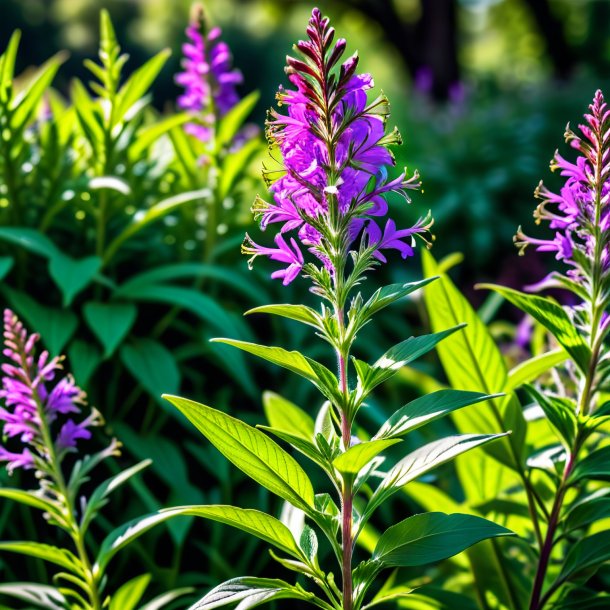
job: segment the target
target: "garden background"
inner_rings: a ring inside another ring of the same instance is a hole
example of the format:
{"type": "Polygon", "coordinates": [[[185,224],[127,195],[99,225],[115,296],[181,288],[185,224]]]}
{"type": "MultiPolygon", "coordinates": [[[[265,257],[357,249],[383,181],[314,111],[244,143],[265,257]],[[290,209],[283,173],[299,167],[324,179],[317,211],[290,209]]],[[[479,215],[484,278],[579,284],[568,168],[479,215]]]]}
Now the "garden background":
{"type": "MultiPolygon", "coordinates": [[[[96,527],[105,530],[119,517],[133,516],[165,506],[222,502],[280,512],[281,506],[265,491],[257,491],[160,399],[161,392],[185,395],[259,424],[263,390],[291,397],[303,407],[314,397],[307,385],[207,340],[219,334],[301,350],[324,361],[301,328],[254,316],[242,319],[242,310],[271,302],[298,302],[304,290],[297,282],[287,290],[268,282],[264,263],[251,272],[239,251],[244,232],[257,233],[249,209],[257,193],[267,193],[259,171],[268,154],[262,138],[266,109],[272,106],[292,42],[299,38],[312,7],[309,2],[278,0],[206,0],[208,21],[221,27],[244,79],[240,94],[261,93],[247,120],[262,130],[243,151],[224,161],[229,178],[212,222],[204,204],[196,198],[154,218],[134,235],[122,233],[162,200],[209,187],[209,176],[202,172],[191,143],[172,126],[172,137],[155,133],[114,143],[102,169],[99,154],[73,148],[77,155],[63,155],[72,136],[68,124],[34,142],[25,133],[20,150],[5,154],[0,179],[0,270],[4,274],[0,298],[46,339],[50,351],[67,353],[69,366],[107,422],[102,434],[116,436],[124,445],[122,463],[151,458],[149,471],[125,487],[96,527]],[[11,215],[6,188],[18,193],[23,213],[19,219],[11,215]],[[99,220],[93,213],[103,197],[107,211],[101,242],[99,220]],[[105,265],[76,268],[72,263],[98,256],[105,265]],[[53,244],[17,230],[26,226],[53,244]],[[100,186],[91,180],[111,178],[120,181],[100,186]],[[8,173],[18,177],[15,184],[2,183],[8,173]],[[82,286],[74,277],[90,277],[82,286]]],[[[361,58],[361,66],[391,100],[391,122],[399,127],[405,144],[395,149],[398,166],[420,169],[424,190],[411,207],[402,206],[396,217],[408,226],[428,207],[435,218],[433,255],[438,259],[458,251],[464,258],[451,275],[486,320],[512,364],[528,356],[517,337],[518,315],[495,299],[474,290],[474,283],[489,280],[521,289],[548,271],[549,260],[530,250],[521,260],[511,240],[519,224],[530,224],[534,188],[543,177],[551,188],[560,183],[548,174],[548,164],[568,120],[575,124],[597,88],[604,88],[610,76],[610,2],[590,0],[335,0],[318,5],[361,58]]],[[[109,10],[120,46],[129,56],[123,79],[165,47],[172,52],[149,88],[148,123],[175,115],[179,88],[175,83],[191,3],[184,1],[0,0],[0,47],[3,51],[16,27],[23,32],[15,69],[24,79],[57,52],[62,62],[53,80],[52,113],[79,101],[72,78],[88,82],[92,76],[82,61],[98,56],[100,8],[109,10]]],[[[150,595],[178,587],[205,588],[242,573],[267,574],[270,559],[263,545],[221,525],[184,519],[149,533],[120,558],[116,573],[137,575],[143,568],[152,575],[150,595]]],[[[395,377],[364,415],[373,422],[382,423],[393,409],[432,387],[444,375],[433,354],[395,377]]],[[[423,305],[415,300],[392,310],[362,336],[359,350],[376,358],[390,342],[428,328],[423,305]]],[[[24,509],[3,501],[0,505],[0,538],[40,538],[46,526],[24,509]]],[[[0,557],[0,581],[18,580],[25,570],[47,580],[44,563],[0,557]]],[[[419,257],[384,268],[387,282],[420,279],[419,257]]],[[[464,493],[451,465],[434,472],[437,485],[460,501],[464,493]]],[[[388,523],[417,511],[417,500],[404,495],[384,509],[388,523]]],[[[434,425],[442,432],[453,425],[446,421],[434,425]]]]}

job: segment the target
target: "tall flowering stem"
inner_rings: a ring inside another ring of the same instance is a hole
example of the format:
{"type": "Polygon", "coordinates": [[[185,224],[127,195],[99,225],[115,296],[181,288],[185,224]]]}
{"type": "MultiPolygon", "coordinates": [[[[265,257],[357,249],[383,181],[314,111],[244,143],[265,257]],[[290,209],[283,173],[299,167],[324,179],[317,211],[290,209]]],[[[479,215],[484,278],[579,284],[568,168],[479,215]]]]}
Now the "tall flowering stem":
{"type": "Polygon", "coordinates": [[[240,101],[235,87],[243,82],[243,76],[239,71],[233,68],[231,52],[227,44],[221,40],[222,31],[219,27],[208,29],[202,5],[197,4],[193,6],[191,19],[186,31],[188,41],[183,46],[183,71],[176,75],[176,83],[184,88],[184,92],[177,100],[178,107],[191,113],[199,119],[197,123],[189,123],[186,129],[189,134],[204,142],[214,139],[216,123],[224,116],[240,101]]]}
{"type": "MultiPolygon", "coordinates": [[[[259,96],[255,91],[241,100],[237,88],[244,81],[241,72],[233,66],[233,57],[228,44],[222,40],[221,28],[210,26],[202,5],[194,3],[186,32],[187,42],[182,46],[183,53],[182,70],[175,77],[176,83],[185,90],[177,99],[177,106],[192,116],[194,120],[186,124],[185,130],[190,137],[189,142],[201,168],[202,182],[209,188],[210,192],[198,214],[205,226],[206,233],[203,248],[203,262],[208,263],[213,259],[219,227],[222,223],[221,212],[232,188],[239,184],[241,176],[235,165],[245,170],[251,157],[259,147],[259,130],[252,125],[242,123],[253,108],[259,96]],[[231,176],[230,180],[225,180],[225,174],[231,176]]],[[[197,287],[202,288],[202,281],[198,280],[197,287]]]]}
{"type": "MultiPolygon", "coordinates": [[[[413,255],[414,236],[424,237],[431,224],[429,215],[408,229],[397,230],[394,222],[389,218],[383,231],[378,223],[388,212],[385,193],[396,192],[409,202],[407,191],[420,188],[418,173],[408,178],[406,172],[391,180],[387,169],[395,164],[388,146],[401,142],[397,131],[385,134],[390,105],[383,95],[369,102],[367,92],[374,86],[370,74],[357,74],[358,59],[355,55],[340,63],[346,47],[344,38],[334,42],[335,30],[316,8],[307,27],[308,40],[298,42],[295,47],[298,57],[288,57],[286,72],[294,89],[280,90],[277,96],[280,107],[287,106],[287,115],[272,109],[266,126],[270,145],[279,149],[283,166],[278,176],[270,172],[267,176],[274,199],[273,204],[258,200],[254,208],[263,229],[274,222],[281,225],[275,239],[277,249],[263,248],[247,237],[242,250],[254,258],[261,254],[289,265],[271,275],[289,284],[301,273],[312,281],[312,289],[331,304],[336,328],[334,343],[337,359],[340,401],[337,405],[344,451],[350,449],[355,411],[350,404],[349,363],[352,335],[345,320],[345,307],[352,288],[358,284],[364,273],[380,262],[386,262],[384,250],[396,248],[404,258],[413,255]],[[313,256],[312,262],[305,262],[301,247],[306,247],[313,256]],[[284,239],[291,233],[290,244],[284,239]]],[[[353,480],[344,477],[341,490],[343,586],[343,610],[351,610],[353,597],[352,574],[353,530],[353,480]]]]}
{"type": "MultiPolygon", "coordinates": [[[[539,610],[547,604],[565,580],[560,578],[544,590],[547,573],[561,530],[567,492],[576,484],[574,478],[585,443],[594,431],[600,393],[607,388],[609,354],[604,343],[610,325],[606,310],[610,296],[610,112],[601,91],[597,91],[578,135],[567,126],[566,141],[580,154],[574,164],[556,153],[550,168],[559,171],[566,180],[559,193],[553,193],[541,183],[535,194],[542,200],[534,214],[537,223],[547,222],[556,235],[551,239],[530,238],[520,229],[514,240],[522,250],[531,244],[539,251],[555,253],[555,258],[567,266],[566,272],[553,272],[534,288],[559,287],[571,291],[577,298],[578,304],[567,309],[570,320],[580,333],[582,346],[577,337],[564,346],[573,359],[567,370],[569,378],[576,381],[576,389],[571,400],[575,432],[571,437],[563,439],[566,453],[565,463],[556,491],[539,557],[530,603],[530,610],[539,610]]],[[[554,401],[555,397],[548,394],[539,398],[543,401],[554,401]]],[[[583,492],[582,481],[578,482],[583,492]]]]}
{"type": "MultiPolygon", "coordinates": [[[[85,404],[85,394],[75,383],[70,374],[57,379],[62,367],[61,358],[50,358],[47,351],[36,355],[36,345],[39,339],[37,334],[29,334],[13,312],[7,309],[4,313],[4,356],[9,360],[1,366],[3,375],[0,396],[5,406],[0,408],[0,419],[3,423],[3,434],[16,449],[0,446],[0,460],[5,461],[10,474],[17,468],[36,469],[41,482],[43,494],[60,508],[60,525],[70,534],[82,563],[90,606],[94,610],[102,609],[102,601],[99,594],[99,582],[85,546],[84,534],[76,519],[75,498],[67,484],[62,469],[62,462],[68,453],[76,451],[78,441],[92,438],[90,428],[101,423],[100,415],[95,411],[77,423],[71,416],[80,414],[85,404]]],[[[117,449],[114,444],[108,453],[112,453],[117,449]]]]}

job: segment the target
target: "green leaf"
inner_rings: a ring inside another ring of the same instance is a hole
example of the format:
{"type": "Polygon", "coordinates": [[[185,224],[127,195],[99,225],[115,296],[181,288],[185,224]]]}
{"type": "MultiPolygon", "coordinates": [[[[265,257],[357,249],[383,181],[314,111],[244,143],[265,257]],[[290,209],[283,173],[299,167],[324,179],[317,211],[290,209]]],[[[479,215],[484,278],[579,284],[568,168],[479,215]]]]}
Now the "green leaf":
{"type": "Polygon", "coordinates": [[[116,113],[115,120],[129,120],[130,109],[145,95],[165,64],[172,52],[168,49],[164,49],[149,60],[134,72],[122,87],[118,94],[116,113]]]}
{"type": "Polygon", "coordinates": [[[68,354],[70,362],[70,368],[76,380],[80,386],[87,386],[92,374],[93,374],[101,362],[102,356],[100,349],[92,342],[76,340],[69,345],[68,354]]]}
{"type": "Polygon", "coordinates": [[[62,567],[70,572],[79,576],[83,575],[82,568],[79,559],[72,553],[66,549],[62,549],[49,545],[34,542],[20,541],[18,542],[0,542],[0,551],[5,551],[25,555],[46,561],[62,567]]]}
{"type": "Polygon", "coordinates": [[[555,584],[564,582],[575,579],[583,573],[591,570],[593,571],[586,576],[591,577],[596,570],[605,562],[610,560],[610,531],[602,531],[579,540],[571,546],[566,557],[563,567],[555,584]]]}
{"type": "Polygon", "coordinates": [[[289,370],[309,380],[331,401],[341,400],[338,391],[338,384],[335,375],[322,365],[296,351],[288,351],[278,347],[273,347],[225,338],[218,338],[211,341],[227,344],[257,356],[281,367],[289,370]]]}
{"type": "Polygon", "coordinates": [[[191,607],[190,610],[207,610],[239,602],[238,606],[239,610],[247,610],[262,604],[281,599],[297,599],[308,601],[315,597],[314,594],[306,592],[298,585],[294,586],[284,581],[277,579],[246,577],[240,577],[225,582],[213,589],[191,607]]]}
{"type": "Polygon", "coordinates": [[[402,367],[418,358],[432,349],[444,339],[464,327],[463,324],[440,332],[410,338],[392,347],[371,366],[354,358],[354,362],[358,376],[359,388],[359,393],[364,399],[376,386],[390,378],[402,367]]]}
{"type": "Polygon", "coordinates": [[[200,189],[179,194],[166,199],[158,203],[147,209],[145,213],[140,217],[135,218],[107,247],[104,256],[104,265],[107,265],[113,258],[122,245],[126,241],[135,235],[148,225],[161,219],[176,209],[187,203],[191,203],[195,201],[209,198],[211,194],[210,189],[200,189]]]}
{"type": "Polygon", "coordinates": [[[0,487],[0,497],[12,500],[31,507],[36,508],[53,516],[56,520],[61,519],[63,522],[63,518],[59,509],[54,503],[38,495],[34,492],[14,488],[0,487]]]}
{"type": "Polygon", "coordinates": [[[90,497],[80,523],[82,531],[86,530],[93,519],[102,507],[107,504],[109,495],[117,488],[125,483],[134,476],[146,468],[152,463],[151,460],[145,460],[137,464],[108,479],[96,488],[90,497]]]}
{"type": "Polygon", "coordinates": [[[594,451],[578,462],[569,479],[570,484],[574,484],[582,479],[588,479],[606,481],[610,481],[610,444],[594,451]]]}
{"type": "Polygon", "coordinates": [[[301,322],[319,330],[323,328],[322,320],[319,314],[309,307],[304,305],[288,304],[270,304],[257,307],[246,311],[245,315],[257,313],[266,313],[279,316],[301,322]]]}
{"type": "Polygon", "coordinates": [[[11,128],[17,131],[22,131],[31,119],[39,106],[45,93],[50,86],[60,66],[67,58],[67,53],[59,53],[44,63],[36,72],[33,79],[31,79],[26,88],[17,96],[13,100],[11,106],[13,111],[10,122],[11,128]]]}
{"type": "Polygon", "coordinates": [[[60,355],[64,347],[73,335],[78,325],[78,318],[70,311],[52,308],[41,305],[25,294],[4,288],[6,295],[14,311],[24,318],[31,330],[39,333],[52,356],[60,355]]]}
{"type": "Polygon", "coordinates": [[[531,397],[541,408],[544,412],[549,422],[559,435],[568,449],[572,446],[577,430],[578,425],[575,404],[570,399],[558,396],[554,396],[548,393],[543,394],[534,387],[528,384],[523,387],[531,397]]]}
{"type": "Polygon", "coordinates": [[[503,391],[508,392],[515,390],[526,383],[530,383],[536,380],[543,374],[552,368],[561,364],[567,359],[567,353],[562,347],[554,350],[535,356],[519,364],[509,371],[506,385],[503,391]]]}
{"type": "Polygon", "coordinates": [[[597,521],[603,519],[610,517],[610,499],[601,497],[603,498],[594,499],[583,503],[570,510],[564,522],[563,527],[565,533],[580,529],[597,521]]]}
{"type": "Polygon", "coordinates": [[[237,104],[221,119],[216,140],[217,149],[220,149],[230,144],[235,136],[246,120],[259,100],[260,95],[258,91],[253,91],[245,97],[237,104]]]}
{"type": "Polygon", "coordinates": [[[66,607],[67,601],[63,594],[53,587],[33,583],[23,582],[16,582],[8,584],[0,584],[0,595],[6,595],[37,606],[46,610],[56,610],[66,607]]]}
{"type": "Polygon", "coordinates": [[[171,519],[174,515],[170,513],[165,513],[155,512],[150,514],[134,519],[118,527],[109,533],[103,541],[100,547],[96,562],[93,568],[96,573],[103,574],[110,560],[122,549],[157,525],[171,519]]]}
{"type": "Polygon", "coordinates": [[[185,588],[176,589],[160,595],[142,606],[139,610],[164,610],[171,602],[180,597],[193,593],[195,589],[188,587],[183,587],[185,588]]]}
{"type": "Polygon", "coordinates": [[[382,562],[385,566],[404,567],[419,566],[445,559],[457,554],[480,541],[493,537],[515,535],[511,531],[483,518],[465,514],[450,514],[434,512],[412,516],[391,527],[382,534],[373,553],[373,559],[382,562]]]}
{"type": "Polygon", "coordinates": [[[391,468],[371,497],[364,513],[368,516],[384,501],[408,483],[418,478],[430,470],[444,463],[465,452],[500,438],[503,434],[490,435],[476,434],[466,434],[446,437],[427,444],[414,451],[398,462],[391,468]]]}
{"type": "Polygon", "coordinates": [[[0,257],[0,281],[3,280],[10,271],[13,266],[14,262],[13,257],[0,257]]]}
{"type": "Polygon", "coordinates": [[[358,315],[359,327],[368,319],[382,309],[392,304],[398,300],[425,286],[438,278],[432,277],[415,282],[391,284],[378,289],[366,302],[363,306],[358,315]]]}
{"type": "Polygon", "coordinates": [[[117,592],[112,596],[108,610],[135,610],[146,590],[150,582],[151,578],[151,574],[144,574],[129,581],[119,588],[117,592]]]}
{"type": "Polygon", "coordinates": [[[390,438],[403,435],[460,408],[497,397],[499,395],[488,395],[477,392],[443,389],[420,397],[403,406],[392,415],[383,425],[373,438],[390,438]]]}
{"type": "Polygon", "coordinates": [[[232,194],[233,187],[237,184],[238,189],[239,187],[238,177],[248,169],[248,165],[255,156],[263,150],[264,146],[259,137],[254,137],[245,143],[235,151],[230,151],[225,155],[221,165],[218,189],[219,197],[221,200],[232,194]]]}
{"type": "MultiPolygon", "coordinates": [[[[470,304],[446,275],[442,274],[437,263],[428,251],[422,250],[422,258],[426,277],[440,275],[440,279],[426,287],[424,294],[427,310],[433,331],[463,322],[467,324],[465,329],[442,342],[436,349],[452,388],[496,394],[503,392],[507,382],[507,369],[502,356],[488,330],[470,304]]],[[[494,497],[508,486],[521,480],[510,471],[520,468],[523,458],[526,426],[521,407],[516,399],[508,397],[504,399],[491,399],[486,404],[458,411],[451,416],[460,432],[487,431],[499,432],[513,431],[510,437],[486,449],[486,453],[493,455],[495,464],[485,456],[478,456],[475,464],[468,459],[458,460],[457,465],[460,479],[468,497],[475,501],[488,500],[488,493],[494,497]]]]}
{"type": "Polygon", "coordinates": [[[225,505],[208,505],[206,506],[188,506],[165,509],[163,513],[168,512],[175,516],[180,515],[205,518],[237,528],[250,534],[274,546],[280,550],[300,560],[304,559],[303,553],[299,548],[291,532],[286,525],[274,517],[260,511],[252,509],[246,509],[225,505]]]}
{"type": "Polygon", "coordinates": [[[135,160],[145,156],[145,151],[150,147],[162,136],[175,127],[179,127],[193,119],[190,113],[184,112],[183,113],[173,114],[161,119],[156,122],[141,129],[137,133],[136,139],[129,149],[129,154],[131,158],[135,160]]]}
{"type": "Polygon", "coordinates": [[[57,256],[61,256],[61,252],[50,239],[43,234],[33,229],[18,227],[0,227],[0,239],[23,248],[33,253],[47,258],[51,258],[57,256]]]}
{"type": "Polygon", "coordinates": [[[374,440],[362,442],[351,447],[346,451],[337,457],[333,462],[334,466],[341,474],[355,476],[375,457],[384,450],[400,441],[400,439],[391,439],[387,440],[374,440]]]}
{"type": "Polygon", "coordinates": [[[263,394],[263,407],[270,426],[293,434],[308,440],[313,439],[315,422],[306,412],[296,405],[279,395],[268,391],[263,394]]]}
{"type": "Polygon", "coordinates": [[[5,90],[13,86],[15,64],[21,37],[21,30],[15,30],[11,36],[9,42],[0,59],[0,100],[7,101],[5,90]]]}
{"type": "Polygon", "coordinates": [[[65,308],[70,305],[76,295],[88,286],[101,267],[101,259],[96,256],[92,256],[78,260],[73,259],[63,254],[56,254],[50,258],[49,265],[49,272],[51,277],[55,283],[60,289],[63,295],[63,304],[65,308]]]}
{"type": "Polygon", "coordinates": [[[483,284],[479,287],[496,291],[521,310],[529,314],[552,333],[558,342],[570,355],[582,372],[586,374],[591,356],[590,349],[562,307],[550,298],[527,294],[505,287],[488,284],[483,284]]]}
{"type": "Polygon", "coordinates": [[[121,360],[125,366],[144,388],[155,398],[159,399],[164,392],[178,390],[180,385],[180,373],[175,359],[169,350],[160,343],[151,339],[139,339],[131,344],[124,344],[120,351],[121,360]]]}
{"type": "Polygon", "coordinates": [[[308,514],[314,513],[314,493],[312,485],[304,470],[292,457],[262,432],[226,414],[201,404],[180,397],[164,395],[166,399],[178,408],[213,445],[233,464],[261,485],[308,514]]]}
{"type": "Polygon", "coordinates": [[[291,432],[276,428],[271,426],[257,425],[257,428],[268,432],[272,434],[291,445],[292,447],[306,456],[326,471],[329,471],[329,465],[328,461],[313,442],[313,441],[291,432]]]}
{"type": "Polygon", "coordinates": [[[110,357],[128,334],[137,318],[137,307],[131,303],[112,303],[88,302],[83,307],[83,315],[90,329],[104,347],[104,358],[110,357]]]}

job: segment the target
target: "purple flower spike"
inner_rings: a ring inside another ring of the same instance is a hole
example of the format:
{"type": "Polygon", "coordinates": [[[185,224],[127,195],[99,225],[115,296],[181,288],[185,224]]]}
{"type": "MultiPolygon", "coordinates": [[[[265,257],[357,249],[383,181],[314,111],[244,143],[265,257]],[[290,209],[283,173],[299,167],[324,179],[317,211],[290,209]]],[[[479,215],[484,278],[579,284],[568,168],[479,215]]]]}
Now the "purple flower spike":
{"type": "Polygon", "coordinates": [[[288,284],[302,272],[318,284],[327,284],[323,277],[317,276],[316,269],[335,278],[338,270],[345,271],[350,252],[357,252],[365,243],[372,263],[387,261],[381,250],[396,249],[404,259],[414,254],[415,236],[424,237],[432,224],[429,216],[408,229],[397,229],[394,220],[387,218],[383,232],[379,225],[389,210],[385,197],[388,192],[398,193],[409,203],[407,191],[421,188],[418,174],[407,178],[406,172],[392,179],[387,172],[395,163],[388,146],[400,143],[398,131],[385,133],[390,104],[383,95],[369,101],[368,95],[374,84],[370,74],[357,74],[358,56],[354,55],[340,63],[346,47],[344,38],[333,43],[334,30],[318,9],[314,9],[307,30],[308,40],[298,42],[295,48],[299,58],[288,57],[286,71],[293,89],[281,89],[277,95],[279,106],[288,110],[285,115],[272,108],[267,123],[267,135],[271,146],[279,150],[283,167],[279,172],[266,174],[274,201],[268,203],[257,197],[253,210],[263,230],[275,223],[280,225],[276,239],[277,249],[258,246],[247,237],[242,251],[253,258],[263,254],[272,260],[290,263],[288,269],[271,275],[288,284]],[[305,263],[298,247],[298,241],[315,257],[312,263],[305,263]],[[284,237],[290,233],[290,247],[284,237]]]}
{"type": "Polygon", "coordinates": [[[240,72],[232,67],[232,56],[228,45],[220,40],[221,30],[217,26],[206,33],[203,7],[196,5],[193,12],[193,17],[186,31],[188,42],[183,45],[183,72],[178,73],[175,78],[176,83],[185,89],[184,93],[178,98],[177,103],[180,108],[198,116],[202,123],[188,123],[185,130],[195,137],[205,142],[213,138],[213,125],[216,119],[225,115],[240,101],[235,87],[243,82],[243,78],[240,72]]]}
{"type": "MultiPolygon", "coordinates": [[[[573,164],[556,153],[551,164],[551,170],[558,170],[566,180],[559,194],[551,192],[541,182],[534,195],[543,201],[533,213],[537,223],[548,222],[550,228],[556,231],[554,238],[540,239],[528,236],[519,228],[514,240],[522,252],[529,245],[535,246],[538,251],[555,253],[555,257],[569,266],[566,274],[568,282],[562,282],[561,275],[555,273],[552,277],[567,286],[580,285],[585,293],[592,294],[594,281],[609,279],[610,257],[610,111],[601,93],[598,89],[585,117],[586,124],[578,126],[582,135],[578,136],[568,128],[566,132],[566,141],[581,154],[573,164]]],[[[545,287],[550,283],[546,281],[540,284],[545,287]]]]}
{"type": "Polygon", "coordinates": [[[0,420],[5,438],[14,440],[16,447],[21,445],[20,452],[0,446],[0,462],[6,462],[8,471],[12,472],[16,468],[44,467],[47,462],[55,457],[60,459],[65,452],[75,449],[77,439],[87,439],[91,437],[90,427],[100,424],[99,414],[95,413],[79,423],[63,416],[70,414],[80,414],[85,401],[85,394],[75,383],[73,378],[69,375],[63,377],[53,384],[58,374],[62,369],[61,358],[50,359],[46,350],[37,356],[35,348],[39,338],[36,334],[29,335],[23,325],[11,310],[5,309],[4,314],[4,355],[9,361],[0,367],[3,373],[0,397],[4,404],[0,409],[0,420]],[[52,424],[59,418],[65,419],[57,436],[53,438],[52,424]],[[48,446],[49,436],[53,446],[48,446]]]}

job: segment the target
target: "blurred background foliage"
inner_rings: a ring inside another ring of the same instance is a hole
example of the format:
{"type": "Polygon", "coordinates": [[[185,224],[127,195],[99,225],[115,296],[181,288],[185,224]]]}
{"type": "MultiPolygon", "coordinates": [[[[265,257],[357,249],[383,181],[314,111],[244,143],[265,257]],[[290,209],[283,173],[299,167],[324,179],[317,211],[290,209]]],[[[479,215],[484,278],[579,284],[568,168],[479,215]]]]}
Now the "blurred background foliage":
{"type": "MultiPolygon", "coordinates": [[[[597,88],[604,88],[610,76],[610,2],[603,0],[335,0],[318,2],[351,50],[359,50],[362,71],[371,72],[392,103],[392,121],[400,128],[405,144],[395,150],[398,165],[420,170],[425,192],[395,214],[406,224],[431,209],[436,220],[434,254],[437,260],[454,251],[464,252],[464,263],[454,270],[458,284],[477,306],[484,298],[471,289],[475,282],[488,279],[518,287],[542,276],[546,262],[530,251],[525,261],[518,259],[511,239],[519,223],[532,229],[533,191],[541,177],[552,188],[548,164],[554,150],[562,147],[562,130],[568,121],[576,122],[597,88]]],[[[263,492],[255,492],[212,448],[203,445],[151,397],[163,391],[176,391],[260,423],[260,391],[270,388],[306,407],[310,396],[307,386],[250,361],[229,361],[206,343],[226,322],[202,320],[189,307],[168,307],[168,303],[143,305],[122,357],[106,359],[88,378],[88,393],[128,449],[126,462],[151,457],[156,461],[149,475],[113,509],[137,513],[164,505],[207,501],[266,507],[271,501],[263,492]],[[151,331],[162,348],[161,370],[148,385],[143,382],[150,362],[134,358],[134,353],[149,353],[151,331]],[[134,389],[134,376],[144,387],[134,389]]],[[[152,85],[152,104],[160,116],[174,113],[178,89],[174,82],[190,8],[190,0],[0,0],[0,51],[16,28],[23,30],[16,73],[28,72],[62,49],[70,52],[52,84],[68,98],[73,77],[86,83],[92,78],[82,61],[97,55],[100,8],[109,9],[122,49],[130,55],[126,76],[166,47],[173,52],[152,85]]],[[[241,322],[242,310],[266,302],[297,302],[306,297],[299,282],[287,289],[269,279],[264,263],[250,274],[238,246],[246,230],[258,235],[247,211],[249,201],[267,190],[257,171],[266,153],[261,146],[240,187],[235,206],[218,238],[213,262],[237,274],[220,283],[215,275],[197,279],[192,287],[220,305],[243,338],[303,350],[331,365],[332,355],[316,354],[316,344],[297,326],[256,317],[241,322]]],[[[205,0],[209,21],[221,26],[244,78],[242,95],[258,89],[261,97],[249,120],[261,127],[279,84],[286,82],[282,67],[293,42],[302,36],[313,3],[308,0],[205,0]]],[[[154,574],[158,590],[179,585],[211,586],[244,571],[265,571],[269,558],[257,544],[221,527],[199,522],[191,535],[187,522],[173,526],[169,534],[160,530],[134,547],[139,561],[154,574]]],[[[150,229],[113,268],[114,279],[122,281],[161,265],[197,261],[196,213],[185,212],[174,221],[150,229]]],[[[360,338],[360,351],[376,357],[397,340],[422,330],[421,304],[416,302],[392,309],[360,338]]],[[[440,369],[434,357],[401,374],[366,412],[371,421],[382,422],[393,409],[429,388],[440,369]]],[[[138,194],[171,196],[206,185],[190,183],[179,152],[160,175],[138,184],[138,194]]],[[[372,280],[373,285],[422,277],[418,263],[396,260],[372,280]]],[[[14,508],[1,506],[0,528],[32,532],[41,527],[26,514],[9,528],[14,508]]],[[[77,223],[67,224],[65,243],[56,243],[76,257],[92,254],[81,245],[77,223]]],[[[37,299],[48,298],[49,279],[40,264],[30,263],[37,299]]],[[[434,479],[443,491],[459,499],[460,488],[449,466],[434,479]]],[[[96,340],[79,317],[80,346],[96,340]]],[[[7,579],[19,576],[19,564],[3,564],[7,579]]],[[[405,513],[404,499],[386,515],[388,520],[405,513]]],[[[127,561],[116,568],[131,573],[135,568],[127,561]]],[[[133,202],[133,209],[147,206],[145,198],[133,202]]],[[[32,285],[16,287],[32,293],[32,285]]],[[[82,301],[75,299],[78,316],[82,301]]]]}

